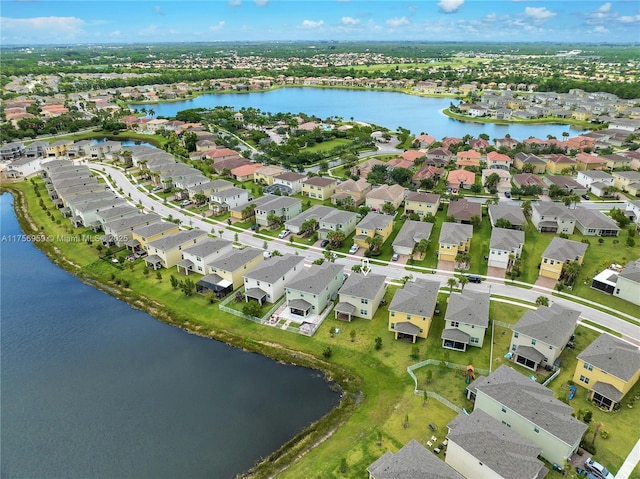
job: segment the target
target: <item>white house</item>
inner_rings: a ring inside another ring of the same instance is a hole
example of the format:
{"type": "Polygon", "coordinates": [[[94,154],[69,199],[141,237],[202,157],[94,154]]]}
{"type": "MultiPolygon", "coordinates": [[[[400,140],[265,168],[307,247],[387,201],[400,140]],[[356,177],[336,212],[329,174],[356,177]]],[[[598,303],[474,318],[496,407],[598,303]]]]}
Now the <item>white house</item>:
{"type": "Polygon", "coordinates": [[[606,172],[598,170],[587,170],[585,171],[579,171],[576,180],[580,184],[593,194],[600,197],[606,196],[605,188],[614,186],[614,177],[610,174],[606,172]]]}
{"type": "Polygon", "coordinates": [[[524,231],[511,229],[499,228],[493,228],[490,241],[488,266],[505,269],[510,267],[513,260],[520,258],[525,240],[525,235],[524,231]]]}
{"type": "Polygon", "coordinates": [[[441,334],[442,348],[465,351],[468,345],[482,347],[486,330],[489,323],[489,293],[479,292],[465,289],[460,293],[452,293],[449,298],[447,309],[444,320],[445,328],[441,334]]]}
{"type": "Polygon", "coordinates": [[[279,175],[273,177],[273,184],[286,186],[291,189],[291,194],[296,194],[301,193],[302,189],[302,185],[307,176],[303,174],[292,172],[286,172],[279,175]]]}
{"type": "Polygon", "coordinates": [[[249,191],[245,189],[234,187],[211,193],[212,208],[215,206],[218,210],[226,211],[233,208],[241,207],[248,204],[250,200],[249,191]]]}
{"type": "Polygon", "coordinates": [[[234,244],[230,241],[222,239],[206,238],[206,239],[194,245],[182,250],[182,260],[176,265],[179,272],[181,271],[188,275],[191,272],[196,272],[200,274],[207,274],[208,270],[207,265],[212,262],[217,258],[232,251],[234,244]]]}
{"type": "Polygon", "coordinates": [[[285,256],[271,258],[259,266],[244,275],[245,297],[247,302],[251,299],[257,300],[260,304],[277,302],[284,294],[285,285],[302,273],[304,268],[304,257],[290,254],[283,255],[285,256]]]}

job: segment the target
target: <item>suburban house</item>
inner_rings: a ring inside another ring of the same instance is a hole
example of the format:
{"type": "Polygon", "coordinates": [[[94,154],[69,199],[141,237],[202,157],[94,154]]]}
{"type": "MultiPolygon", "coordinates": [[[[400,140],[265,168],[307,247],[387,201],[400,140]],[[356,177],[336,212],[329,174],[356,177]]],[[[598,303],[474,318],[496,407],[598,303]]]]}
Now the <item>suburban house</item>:
{"type": "Polygon", "coordinates": [[[536,228],[538,232],[543,232],[564,233],[569,235],[573,234],[576,222],[575,217],[569,209],[562,204],[548,201],[542,201],[532,206],[531,221],[536,228]]]}
{"type": "Polygon", "coordinates": [[[351,178],[341,183],[336,186],[335,193],[331,197],[332,204],[355,205],[361,205],[365,201],[367,194],[372,190],[372,185],[363,178],[360,178],[356,181],[351,178]]]}
{"type": "Polygon", "coordinates": [[[604,155],[600,157],[606,161],[605,168],[611,170],[619,169],[624,168],[629,168],[631,164],[631,158],[622,155],[616,154],[611,154],[609,155],[604,155]]]}
{"type": "Polygon", "coordinates": [[[435,182],[443,176],[445,170],[442,168],[438,168],[432,165],[425,165],[418,169],[415,173],[412,178],[412,184],[417,187],[420,187],[423,180],[431,179],[435,182]]]}
{"type": "Polygon", "coordinates": [[[467,387],[468,398],[475,401],[474,412],[478,409],[504,424],[520,435],[542,448],[541,456],[550,463],[563,464],[578,448],[583,435],[588,426],[572,416],[573,411],[572,407],[555,398],[553,391],[519,373],[512,368],[504,364],[495,369],[488,377],[481,376],[467,387]]]}
{"type": "Polygon", "coordinates": [[[302,188],[302,192],[303,196],[306,196],[320,200],[326,200],[335,194],[338,183],[336,179],[318,176],[309,178],[303,181],[302,188]]]}
{"type": "Polygon", "coordinates": [[[576,167],[576,163],[575,159],[566,156],[562,154],[554,154],[546,156],[546,171],[551,174],[555,175],[560,174],[565,170],[574,170],[576,167]]]}
{"type": "Polygon", "coordinates": [[[372,320],[384,296],[386,289],[386,276],[371,273],[365,274],[352,272],[339,290],[339,301],[334,310],[336,319],[345,320],[350,322],[354,317],[368,319],[372,320]]]}
{"type": "Polygon", "coordinates": [[[640,228],[640,200],[627,200],[626,205],[625,212],[625,216],[629,217],[632,221],[634,223],[640,228]]]}
{"type": "Polygon", "coordinates": [[[330,212],[321,218],[318,231],[318,235],[320,239],[327,239],[328,235],[331,231],[343,231],[345,238],[355,231],[358,220],[358,215],[354,212],[352,212],[334,209],[330,212]]]}
{"type": "Polygon", "coordinates": [[[235,187],[231,187],[211,194],[210,199],[211,199],[210,208],[211,209],[217,212],[217,214],[221,214],[233,208],[238,208],[247,205],[250,201],[250,195],[248,190],[235,187]]]}
{"type": "Polygon", "coordinates": [[[75,214],[71,219],[72,223],[77,227],[82,226],[90,227],[96,224],[99,225],[99,214],[103,211],[125,205],[127,204],[126,200],[112,195],[112,197],[94,201],[86,201],[79,204],[71,204],[71,211],[75,214]]]}
{"type": "Polygon", "coordinates": [[[372,170],[374,166],[379,165],[383,165],[387,167],[387,163],[375,158],[370,158],[372,159],[367,160],[352,167],[350,170],[351,175],[367,179],[368,175],[372,170]]]}
{"type": "Polygon", "coordinates": [[[290,190],[290,194],[296,194],[301,193],[303,185],[303,181],[308,177],[303,174],[292,172],[286,172],[281,174],[280,174],[273,177],[273,184],[287,186],[290,190]]]}
{"type": "Polygon", "coordinates": [[[614,183],[614,178],[611,174],[598,170],[589,170],[587,171],[579,171],[576,180],[580,184],[586,188],[586,190],[599,197],[603,197],[610,194],[608,190],[615,186],[614,183]]]}
{"type": "Polygon", "coordinates": [[[414,344],[417,338],[427,338],[436,306],[440,283],[436,281],[431,281],[418,278],[413,282],[408,280],[402,288],[397,290],[389,306],[389,320],[388,330],[395,333],[395,339],[410,339],[414,344]]]}
{"type": "Polygon", "coordinates": [[[182,258],[182,251],[190,246],[197,244],[205,240],[208,236],[206,232],[198,229],[192,229],[178,232],[153,241],[147,244],[146,249],[148,255],[145,259],[145,263],[152,269],[156,270],[163,267],[167,269],[171,268],[176,265],[182,258]]]}
{"type": "Polygon", "coordinates": [[[548,187],[546,183],[538,176],[532,173],[520,173],[514,175],[512,181],[514,185],[521,188],[526,187],[539,187],[541,192],[544,194],[546,194],[548,187]]]}
{"type": "MultiPolygon", "coordinates": [[[[255,171],[260,169],[262,166],[261,164],[251,163],[246,160],[228,160],[229,163],[240,163],[230,169],[230,174],[236,181],[241,182],[252,181],[254,178],[255,171]]],[[[221,168],[223,161],[218,164],[213,165],[217,170],[221,171],[227,168],[221,168]]]]}
{"type": "Polygon", "coordinates": [[[581,207],[576,207],[572,212],[576,219],[576,229],[582,234],[586,236],[618,236],[620,229],[616,222],[611,218],[598,210],[594,210],[581,207]]]}
{"type": "Polygon", "coordinates": [[[492,175],[496,175],[499,178],[495,186],[495,187],[498,192],[503,192],[511,190],[511,173],[507,170],[495,168],[483,168],[481,174],[481,183],[486,189],[488,186],[487,184],[489,179],[492,175]]]}
{"type": "Polygon", "coordinates": [[[600,170],[606,167],[606,160],[598,156],[599,155],[584,153],[583,152],[576,155],[576,169],[579,171],[600,170]]]}
{"type": "Polygon", "coordinates": [[[217,258],[232,251],[233,243],[230,241],[222,239],[206,238],[205,240],[193,246],[186,248],[182,251],[182,260],[176,264],[178,272],[183,272],[188,275],[190,271],[205,275],[208,271],[208,264],[217,258]]]}
{"type": "Polygon", "coordinates": [[[543,174],[546,169],[546,161],[533,154],[521,152],[515,155],[513,165],[516,169],[521,170],[531,169],[530,172],[534,174],[543,174]]]}
{"type": "Polygon", "coordinates": [[[453,293],[449,296],[447,309],[444,320],[445,327],[441,335],[443,348],[461,351],[466,351],[467,346],[482,347],[486,330],[489,324],[489,310],[490,294],[465,289],[460,293],[453,293]]]}
{"type": "Polygon", "coordinates": [[[298,276],[304,270],[304,257],[290,254],[286,254],[283,256],[270,258],[261,265],[244,274],[245,297],[247,301],[254,299],[260,304],[277,302],[284,294],[285,285],[298,276]]]}
{"type": "Polygon", "coordinates": [[[417,192],[410,192],[405,199],[405,212],[407,215],[415,213],[422,219],[426,218],[430,214],[435,217],[440,205],[440,195],[436,194],[417,192]]]}
{"type": "Polygon", "coordinates": [[[384,184],[372,189],[366,196],[365,204],[373,211],[382,211],[384,204],[389,203],[397,210],[404,200],[404,188],[400,185],[388,185],[384,184]]]}
{"type": "Polygon", "coordinates": [[[464,479],[464,476],[461,475],[436,456],[434,453],[427,449],[416,440],[414,438],[395,453],[388,451],[374,462],[366,469],[369,474],[369,479],[387,479],[420,478],[447,479],[464,479]]]}
{"type": "Polygon", "coordinates": [[[447,187],[453,190],[462,189],[469,189],[475,182],[475,173],[462,169],[455,170],[449,171],[447,178],[447,187]]]}
{"type": "Polygon", "coordinates": [[[482,157],[481,153],[477,151],[472,149],[473,150],[461,151],[457,152],[456,157],[456,166],[460,168],[467,166],[480,167],[480,162],[482,157]]]}
{"type": "Polygon", "coordinates": [[[454,261],[458,253],[465,253],[469,251],[470,243],[473,233],[473,228],[471,225],[452,223],[443,223],[440,234],[439,240],[438,259],[444,261],[454,261]]]}
{"type": "Polygon", "coordinates": [[[605,333],[603,333],[595,340],[581,353],[577,356],[578,362],[573,378],[574,383],[589,390],[588,398],[599,406],[611,410],[618,404],[637,382],[640,377],[640,351],[637,346],[605,333]]]}
{"type": "Polygon", "coordinates": [[[446,463],[466,478],[517,479],[542,479],[548,471],[543,463],[538,457],[542,452],[542,448],[483,411],[476,409],[470,415],[461,413],[448,424],[446,463]]]}
{"type": "Polygon", "coordinates": [[[450,200],[447,211],[447,217],[450,217],[454,219],[456,223],[471,224],[473,216],[476,216],[482,218],[482,203],[471,202],[465,199],[450,200]]]}
{"type": "Polygon", "coordinates": [[[486,159],[487,167],[491,169],[495,168],[499,168],[509,170],[513,162],[513,160],[507,155],[493,151],[488,153],[487,154],[486,159]]]}
{"type": "Polygon", "coordinates": [[[266,165],[259,168],[254,171],[254,182],[266,185],[273,185],[275,177],[283,174],[286,170],[281,167],[273,165],[266,165]]]}
{"type": "Polygon", "coordinates": [[[586,250],[588,246],[587,244],[558,237],[554,237],[543,253],[540,268],[540,276],[547,277],[557,280],[561,277],[564,265],[570,262],[576,261],[581,265],[583,261],[586,250]]]}
{"type": "Polygon", "coordinates": [[[522,229],[526,223],[526,219],[520,206],[501,203],[488,206],[488,213],[490,221],[492,227],[495,227],[498,220],[503,219],[507,221],[511,224],[511,228],[518,229],[522,229]]]}
{"type": "Polygon", "coordinates": [[[433,223],[410,220],[406,220],[393,242],[392,245],[394,253],[406,255],[411,255],[418,243],[422,240],[429,240],[433,227],[433,223]]]}
{"type": "Polygon", "coordinates": [[[266,195],[271,197],[255,207],[255,219],[256,223],[262,226],[270,226],[269,219],[270,216],[275,216],[279,218],[284,222],[288,221],[301,213],[302,207],[302,201],[296,198],[272,195],[266,195]]]}
{"type": "Polygon", "coordinates": [[[630,194],[636,197],[640,191],[640,172],[636,171],[620,171],[618,172],[613,172],[612,175],[614,179],[614,185],[621,190],[630,194]]]}
{"type": "Polygon", "coordinates": [[[524,367],[535,371],[540,367],[553,367],[555,362],[559,357],[572,337],[576,327],[580,312],[575,310],[569,309],[554,303],[549,307],[539,306],[536,311],[531,310],[527,311],[512,328],[512,336],[510,348],[513,360],[524,367]]]}
{"type": "Polygon", "coordinates": [[[141,210],[129,204],[122,204],[124,205],[102,211],[97,214],[97,223],[92,224],[92,227],[95,231],[104,230],[104,226],[111,221],[133,217],[141,214],[141,210]]]}
{"type": "Polygon", "coordinates": [[[215,259],[208,264],[209,274],[202,279],[207,279],[206,289],[210,289],[220,293],[223,296],[238,288],[244,284],[244,275],[259,265],[264,261],[263,251],[258,249],[248,247],[241,250],[234,250],[215,259]]]}
{"type": "Polygon", "coordinates": [[[626,266],[618,275],[613,295],[640,306],[640,258],[627,264],[626,266]]]}
{"type": "Polygon", "coordinates": [[[520,258],[525,240],[525,236],[524,231],[511,229],[499,228],[493,228],[490,240],[488,266],[505,269],[509,269],[515,259],[520,258]]]}
{"type": "Polygon", "coordinates": [[[0,159],[3,161],[8,161],[15,160],[25,155],[25,144],[21,141],[12,142],[3,144],[0,148],[0,159]]]}
{"type": "Polygon", "coordinates": [[[284,227],[295,234],[299,234],[301,226],[307,221],[313,219],[317,221],[319,227],[320,220],[325,216],[337,210],[332,207],[319,205],[315,205],[310,208],[302,212],[293,218],[285,222],[284,227]]]}
{"type": "Polygon", "coordinates": [[[103,227],[105,234],[102,239],[102,243],[107,246],[116,246],[120,247],[124,245],[133,238],[133,229],[140,226],[145,226],[162,221],[160,215],[153,213],[149,214],[138,214],[123,218],[115,219],[104,224],[103,227]]]}
{"type": "Polygon", "coordinates": [[[337,294],[344,281],[343,265],[328,262],[320,265],[312,265],[307,269],[302,271],[297,277],[286,284],[286,299],[287,307],[290,311],[292,315],[296,315],[302,318],[321,314],[337,294]]]}
{"type": "Polygon", "coordinates": [[[220,179],[206,182],[196,185],[189,186],[187,189],[189,194],[189,198],[193,199],[196,194],[203,194],[204,196],[211,197],[215,193],[234,187],[234,183],[224,180],[220,179]]]}
{"type": "Polygon", "coordinates": [[[144,226],[135,227],[132,231],[132,237],[126,244],[127,248],[133,252],[142,250],[146,250],[147,244],[160,238],[174,234],[179,231],[179,227],[177,224],[170,222],[159,222],[144,226]]]}
{"type": "Polygon", "coordinates": [[[376,235],[380,235],[383,239],[383,243],[387,240],[393,229],[393,224],[394,216],[370,212],[356,225],[356,230],[354,238],[354,243],[361,247],[366,248],[369,246],[366,241],[366,237],[373,237],[376,235]]]}
{"type": "Polygon", "coordinates": [[[570,194],[582,195],[587,193],[586,188],[572,178],[567,176],[558,176],[548,175],[543,177],[543,181],[550,187],[553,185],[555,185],[562,190],[570,194]]]}
{"type": "Polygon", "coordinates": [[[41,169],[41,160],[38,158],[23,157],[14,160],[6,166],[6,174],[11,178],[24,178],[38,173],[41,169]]]}

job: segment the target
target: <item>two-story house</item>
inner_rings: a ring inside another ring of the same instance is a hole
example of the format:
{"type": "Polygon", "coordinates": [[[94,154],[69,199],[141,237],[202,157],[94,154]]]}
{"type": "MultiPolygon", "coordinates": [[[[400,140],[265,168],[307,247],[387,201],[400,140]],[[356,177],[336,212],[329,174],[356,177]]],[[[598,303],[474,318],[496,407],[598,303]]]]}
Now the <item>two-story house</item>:
{"type": "Polygon", "coordinates": [[[207,285],[202,285],[201,289],[207,289],[215,291],[220,296],[225,296],[231,292],[244,284],[244,275],[252,270],[264,261],[263,251],[255,248],[245,248],[241,250],[235,250],[216,258],[208,264],[209,274],[202,279],[207,281],[207,285]]]}
{"type": "Polygon", "coordinates": [[[413,192],[409,192],[405,199],[405,213],[408,215],[414,213],[420,217],[421,221],[429,215],[435,216],[440,205],[440,195],[431,193],[413,192]]]}
{"type": "Polygon", "coordinates": [[[513,160],[507,155],[494,151],[487,153],[486,160],[488,169],[498,168],[502,169],[509,170],[513,162],[513,160]]]}
{"type": "Polygon", "coordinates": [[[583,186],[572,178],[567,176],[548,175],[543,177],[543,181],[546,183],[549,188],[553,185],[557,187],[561,190],[569,194],[584,195],[588,191],[583,186]]]}
{"type": "Polygon", "coordinates": [[[576,181],[583,186],[590,192],[596,196],[601,197],[607,196],[611,194],[610,191],[613,186],[614,188],[614,179],[612,175],[606,172],[598,170],[587,170],[585,171],[579,171],[577,176],[576,181]]]}
{"type": "Polygon", "coordinates": [[[558,175],[567,170],[572,171],[576,169],[576,163],[575,159],[566,156],[562,154],[553,154],[546,157],[546,171],[551,174],[558,175]]]}
{"type": "Polygon", "coordinates": [[[306,196],[320,200],[326,200],[335,194],[337,186],[337,180],[332,178],[322,177],[317,176],[309,178],[303,181],[302,188],[302,192],[303,196],[306,196]]]}
{"type": "Polygon", "coordinates": [[[584,255],[588,246],[587,244],[558,237],[554,237],[543,253],[541,262],[539,275],[557,280],[561,277],[563,271],[564,265],[574,261],[581,265],[584,259],[584,255]]]}
{"type": "Polygon", "coordinates": [[[640,305],[640,259],[628,263],[622,271],[618,275],[613,293],[613,295],[637,305],[640,305]]]}
{"type": "Polygon", "coordinates": [[[572,416],[573,411],[572,407],[555,398],[553,391],[523,375],[506,365],[501,365],[488,376],[479,377],[467,387],[468,398],[475,401],[474,411],[480,410],[507,426],[542,449],[541,456],[550,463],[561,464],[575,453],[588,426],[572,416]]]}
{"type": "Polygon", "coordinates": [[[617,171],[612,173],[614,180],[614,184],[617,188],[634,196],[637,196],[640,191],[640,172],[636,171],[617,171]]]}
{"type": "Polygon", "coordinates": [[[318,227],[322,218],[331,213],[338,210],[332,207],[320,205],[315,205],[310,208],[302,212],[293,218],[285,222],[285,228],[295,234],[299,234],[301,226],[306,222],[312,219],[318,221],[318,227]]]}
{"type": "Polygon", "coordinates": [[[398,233],[392,244],[394,253],[405,255],[411,255],[418,244],[423,240],[429,240],[433,226],[433,224],[428,222],[415,221],[411,220],[406,220],[398,233]]]}
{"type": "Polygon", "coordinates": [[[564,233],[568,235],[573,234],[575,226],[575,217],[569,209],[565,205],[558,203],[546,201],[542,201],[532,206],[531,221],[536,228],[538,232],[543,232],[564,233]]]}
{"type": "Polygon", "coordinates": [[[338,205],[360,205],[364,203],[367,196],[372,189],[372,185],[363,178],[359,178],[358,180],[349,179],[338,184],[335,189],[335,193],[331,197],[332,203],[338,205]]]}
{"type": "Polygon", "coordinates": [[[297,277],[304,270],[304,257],[290,254],[286,254],[283,256],[277,257],[273,257],[244,275],[245,296],[246,300],[255,299],[260,304],[277,302],[284,294],[285,285],[297,277]]]}
{"type": "Polygon", "coordinates": [[[131,232],[132,238],[126,242],[126,246],[130,251],[135,252],[146,250],[147,244],[160,238],[174,234],[179,231],[179,226],[173,222],[159,222],[148,225],[135,227],[131,232]]]}
{"type": "Polygon", "coordinates": [[[380,214],[373,212],[369,212],[356,226],[356,233],[354,237],[354,243],[361,247],[366,248],[370,245],[366,242],[366,237],[373,237],[377,235],[382,236],[384,243],[390,235],[393,229],[393,223],[394,217],[390,215],[380,214]]]}
{"type": "Polygon", "coordinates": [[[327,262],[320,265],[312,265],[307,269],[302,271],[297,277],[286,284],[286,297],[287,307],[293,315],[299,316],[304,319],[314,315],[319,315],[323,312],[334,296],[336,296],[345,279],[342,265],[327,262]]]}
{"type": "Polygon", "coordinates": [[[208,237],[206,232],[198,229],[180,231],[177,233],[158,239],[147,244],[146,248],[148,255],[144,260],[150,269],[156,270],[163,267],[169,269],[176,265],[182,258],[182,251],[190,246],[195,245],[203,241],[208,237]]]}
{"type": "Polygon", "coordinates": [[[482,159],[482,155],[479,151],[473,150],[461,151],[456,152],[456,166],[460,168],[467,166],[476,167],[480,167],[481,157],[482,159]]]}
{"type": "Polygon", "coordinates": [[[454,200],[450,201],[447,210],[447,217],[453,218],[456,223],[471,224],[474,216],[482,220],[482,205],[483,204],[469,201],[463,198],[464,199],[454,200]]]}
{"type": "Polygon", "coordinates": [[[509,269],[515,259],[520,258],[525,240],[525,236],[524,231],[511,229],[499,228],[493,228],[490,240],[488,266],[505,269],[509,269]]]}
{"type": "Polygon", "coordinates": [[[328,236],[331,231],[343,231],[345,238],[355,231],[358,220],[358,215],[354,212],[353,212],[334,209],[319,220],[319,224],[318,235],[320,239],[328,239],[328,236]]]}
{"type": "Polygon", "coordinates": [[[290,197],[271,195],[266,195],[269,197],[255,207],[255,219],[256,223],[262,226],[270,226],[269,217],[274,216],[279,218],[284,222],[288,221],[301,213],[302,209],[302,201],[296,198],[290,197]]]}
{"type": "Polygon", "coordinates": [[[250,195],[248,190],[235,187],[231,187],[211,194],[210,199],[211,199],[210,208],[220,214],[225,212],[233,208],[243,207],[250,202],[250,195]]]}
{"type": "Polygon", "coordinates": [[[105,234],[102,239],[103,244],[107,246],[122,246],[132,239],[134,228],[141,226],[147,226],[161,221],[160,215],[153,213],[148,214],[137,214],[121,218],[115,219],[104,224],[103,227],[105,234]]]}
{"type": "Polygon", "coordinates": [[[574,333],[580,313],[579,311],[569,309],[554,303],[549,307],[540,305],[536,311],[528,310],[513,327],[510,349],[514,361],[522,366],[535,371],[540,367],[553,366],[574,333]]]}
{"type": "Polygon", "coordinates": [[[308,177],[304,174],[293,172],[284,172],[284,173],[277,175],[273,177],[273,184],[285,186],[290,189],[289,194],[293,195],[296,194],[301,193],[303,185],[304,180],[308,177]]]}
{"type": "Polygon", "coordinates": [[[455,261],[456,257],[458,253],[465,253],[469,251],[470,243],[473,233],[473,227],[467,224],[449,223],[443,223],[441,229],[439,240],[438,258],[442,261],[455,261]]]}
{"type": "Polygon", "coordinates": [[[495,227],[498,220],[502,219],[508,221],[510,225],[510,229],[522,229],[526,223],[526,219],[522,210],[519,206],[501,203],[488,206],[488,213],[491,225],[495,227]]]}
{"type": "Polygon", "coordinates": [[[373,318],[384,296],[386,289],[386,276],[371,273],[365,274],[352,272],[339,290],[339,301],[334,310],[336,319],[350,321],[354,318],[374,319],[373,318]]]}
{"type": "Polygon", "coordinates": [[[483,347],[485,333],[489,323],[489,305],[490,297],[489,293],[479,292],[465,289],[460,293],[452,293],[449,298],[444,320],[445,328],[441,335],[443,348],[461,351],[466,351],[467,346],[483,347]]]}
{"type": "Polygon", "coordinates": [[[410,339],[414,344],[418,337],[427,339],[436,305],[440,283],[436,281],[431,281],[418,278],[413,282],[409,280],[402,288],[397,290],[389,306],[388,330],[395,333],[395,339],[410,339]]]}
{"type": "Polygon", "coordinates": [[[587,389],[589,399],[599,406],[611,410],[618,404],[637,382],[640,377],[640,351],[637,346],[605,333],[603,333],[594,341],[577,357],[578,361],[573,378],[574,383],[587,389]]]}
{"type": "Polygon", "coordinates": [[[284,168],[278,166],[272,165],[267,165],[259,168],[254,171],[254,182],[266,185],[273,185],[275,177],[285,173],[284,168]]]}
{"type": "Polygon", "coordinates": [[[525,152],[520,152],[515,155],[513,165],[516,169],[521,170],[525,170],[530,169],[530,172],[534,174],[543,174],[546,169],[546,161],[533,154],[523,153],[525,152]]]}
{"type": "Polygon", "coordinates": [[[382,211],[384,205],[388,203],[392,205],[394,209],[397,209],[404,200],[404,195],[405,191],[403,186],[395,184],[397,185],[381,185],[371,190],[366,196],[365,204],[373,211],[382,211]]]}
{"type": "Polygon", "coordinates": [[[193,246],[186,248],[182,251],[182,260],[177,263],[177,271],[188,275],[192,271],[203,275],[208,273],[208,264],[217,258],[232,251],[234,244],[230,241],[222,239],[206,238],[205,240],[193,246]]]}

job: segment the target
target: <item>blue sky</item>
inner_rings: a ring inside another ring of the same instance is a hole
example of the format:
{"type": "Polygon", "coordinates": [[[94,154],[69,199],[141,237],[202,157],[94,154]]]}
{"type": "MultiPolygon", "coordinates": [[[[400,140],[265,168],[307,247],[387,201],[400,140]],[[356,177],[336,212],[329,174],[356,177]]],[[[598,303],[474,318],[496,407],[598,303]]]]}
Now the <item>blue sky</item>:
{"type": "Polygon", "coordinates": [[[472,41],[640,42],[640,3],[636,0],[602,1],[567,0],[561,1],[517,0],[480,1],[476,0],[391,1],[359,0],[290,1],[284,0],[202,0],[198,1],[118,0],[104,1],[0,0],[0,40],[1,44],[136,43],[195,41],[355,40],[472,41]]]}

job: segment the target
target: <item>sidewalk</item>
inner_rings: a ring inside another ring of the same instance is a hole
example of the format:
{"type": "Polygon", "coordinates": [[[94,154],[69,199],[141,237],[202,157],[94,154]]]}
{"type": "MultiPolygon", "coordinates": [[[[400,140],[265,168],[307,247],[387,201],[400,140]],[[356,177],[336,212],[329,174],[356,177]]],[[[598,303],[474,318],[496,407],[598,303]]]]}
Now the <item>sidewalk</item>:
{"type": "Polygon", "coordinates": [[[616,475],[615,474],[616,479],[628,479],[633,471],[637,466],[640,461],[640,440],[639,438],[635,445],[625,460],[623,464],[616,475]]]}

